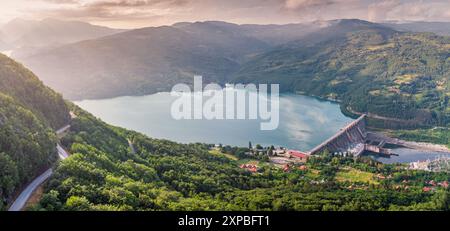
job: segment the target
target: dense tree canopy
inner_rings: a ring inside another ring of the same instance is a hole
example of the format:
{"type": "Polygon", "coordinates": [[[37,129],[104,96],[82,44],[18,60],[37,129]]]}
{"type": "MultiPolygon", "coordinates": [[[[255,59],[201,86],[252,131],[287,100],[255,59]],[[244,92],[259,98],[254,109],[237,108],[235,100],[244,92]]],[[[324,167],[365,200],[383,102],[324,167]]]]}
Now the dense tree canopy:
{"type": "Polygon", "coordinates": [[[70,148],[72,155],[58,166],[54,176],[46,187],[46,193],[38,206],[32,208],[38,210],[419,210],[448,210],[448,190],[443,188],[433,193],[422,192],[425,182],[431,180],[450,180],[446,174],[426,173],[412,173],[401,166],[380,164],[370,159],[361,159],[356,161],[351,158],[333,157],[327,153],[310,159],[307,164],[308,170],[294,170],[286,172],[259,159],[260,168],[256,174],[239,168],[239,164],[246,159],[239,158],[242,154],[238,148],[223,148],[230,154],[212,155],[207,144],[179,144],[169,141],[152,139],[138,133],[110,126],[75,108],[79,116],[74,120],[71,131],[63,140],[63,144],[70,148]],[[391,176],[385,180],[376,179],[376,174],[391,176]],[[406,179],[410,181],[407,188],[401,183],[406,179]],[[133,144],[136,153],[129,147],[128,140],[133,144]],[[235,154],[234,159],[227,156],[235,154]]]}
{"type": "Polygon", "coordinates": [[[15,191],[24,184],[27,183],[57,160],[56,147],[57,139],[53,130],[64,124],[68,123],[70,116],[64,101],[61,96],[46,87],[29,71],[19,64],[0,54],[0,201],[0,210],[10,201],[15,191]]]}
{"type": "Polygon", "coordinates": [[[445,126],[450,124],[449,104],[448,95],[450,91],[449,87],[450,69],[450,38],[429,33],[409,33],[395,32],[390,29],[368,24],[361,29],[349,22],[348,25],[340,25],[341,30],[337,31],[330,29],[309,38],[286,44],[256,57],[242,67],[240,71],[235,75],[235,82],[254,83],[279,83],[282,91],[299,92],[305,94],[341,101],[343,111],[350,114],[354,112],[371,113],[379,116],[380,121],[372,121],[377,127],[416,127],[426,125],[440,125],[445,126]],[[396,118],[401,120],[387,120],[381,117],[396,118]]]}

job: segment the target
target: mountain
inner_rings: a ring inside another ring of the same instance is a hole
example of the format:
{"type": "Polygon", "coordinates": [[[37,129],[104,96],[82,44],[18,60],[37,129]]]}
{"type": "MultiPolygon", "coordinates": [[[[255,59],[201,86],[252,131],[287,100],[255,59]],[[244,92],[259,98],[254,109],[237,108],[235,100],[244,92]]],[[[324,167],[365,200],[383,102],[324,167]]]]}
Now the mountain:
{"type": "Polygon", "coordinates": [[[428,32],[433,33],[444,36],[450,36],[450,22],[385,22],[387,23],[383,23],[383,25],[387,26],[399,31],[412,32],[428,32]]]}
{"type": "Polygon", "coordinates": [[[8,50],[10,47],[10,46],[5,40],[5,36],[0,30],[0,51],[8,50]]]}
{"type": "Polygon", "coordinates": [[[279,32],[270,34],[271,29],[279,27],[272,25],[267,27],[251,25],[240,26],[235,24],[210,21],[212,22],[180,23],[171,26],[153,27],[134,30],[97,39],[68,45],[38,53],[29,57],[18,58],[40,76],[45,83],[61,92],[70,99],[98,98],[128,95],[141,95],[170,90],[175,83],[191,83],[194,75],[202,75],[206,82],[226,83],[231,74],[239,69],[241,65],[256,55],[265,51],[284,40],[302,37],[309,29],[301,32],[301,25],[280,26],[279,32]],[[287,28],[292,28],[296,33],[287,28]]]}
{"type": "Polygon", "coordinates": [[[313,157],[306,164],[307,168],[298,168],[294,165],[287,171],[268,162],[266,155],[249,156],[247,148],[225,146],[219,149],[207,144],[180,144],[165,140],[152,139],[139,133],[108,125],[69,102],[65,102],[60,95],[46,87],[27,68],[0,54],[0,199],[0,210],[4,210],[20,187],[50,165],[54,167],[54,173],[45,185],[43,194],[38,203],[28,209],[40,211],[182,211],[202,210],[265,211],[331,211],[448,210],[449,200],[444,186],[431,193],[423,189],[423,182],[430,180],[437,182],[448,181],[448,176],[442,173],[417,171],[379,163],[371,159],[335,156],[326,152],[313,157]],[[54,129],[68,123],[72,126],[59,141],[71,154],[68,158],[54,165],[57,158],[55,150],[57,140],[54,129]],[[256,164],[257,172],[253,173],[241,167],[243,163],[256,164]],[[399,190],[399,185],[403,184],[408,179],[408,190],[399,190]],[[70,120],[69,110],[77,116],[70,120]]]}
{"type": "Polygon", "coordinates": [[[15,43],[13,42],[19,39],[29,31],[33,30],[38,24],[38,21],[19,19],[21,18],[16,18],[5,24],[1,26],[0,31],[3,35],[3,39],[9,43],[15,43]]]}
{"type": "Polygon", "coordinates": [[[136,95],[153,93],[160,91],[169,90],[172,85],[182,82],[190,82],[194,74],[202,74],[209,80],[225,79],[225,75],[237,69],[239,65],[236,61],[225,55],[230,53],[222,47],[216,47],[216,41],[212,41],[181,30],[169,27],[161,27],[136,30],[96,40],[82,42],[66,46],[21,60],[35,72],[50,86],[63,93],[67,97],[71,99],[110,97],[124,95],[136,95]]]}
{"type": "MultiPolygon", "coordinates": [[[[0,51],[8,50],[10,47],[7,43],[0,39],[0,46],[0,51]]],[[[1,38],[2,35],[0,33],[0,38],[1,38]]]]}
{"type": "Polygon", "coordinates": [[[0,203],[0,211],[5,203],[12,199],[13,194],[17,189],[40,173],[44,169],[57,160],[56,147],[56,136],[54,130],[68,123],[70,118],[69,112],[64,100],[61,96],[43,85],[41,81],[28,70],[21,65],[17,63],[5,56],[0,54],[0,198],[3,203],[0,203]]]}
{"type": "Polygon", "coordinates": [[[75,21],[64,21],[49,18],[39,21],[16,19],[11,21],[2,27],[1,26],[0,30],[5,36],[5,41],[17,48],[26,47],[41,47],[52,46],[54,47],[59,45],[77,42],[79,41],[93,39],[113,34],[124,31],[125,30],[113,29],[106,27],[92,25],[88,23],[75,21]]]}
{"type": "Polygon", "coordinates": [[[304,24],[276,25],[239,25],[215,21],[191,23],[178,23],[171,26],[144,28],[46,50],[20,60],[40,76],[43,81],[71,99],[104,98],[127,95],[141,95],[170,90],[175,83],[191,83],[193,75],[203,75],[206,82],[280,83],[282,91],[299,92],[342,101],[345,113],[370,113],[379,118],[388,119],[388,126],[445,125],[450,121],[447,111],[448,51],[448,37],[427,33],[402,32],[385,25],[352,19],[346,19],[304,24]]]}
{"type": "MultiPolygon", "coordinates": [[[[193,30],[198,29],[197,27],[204,25],[210,25],[213,27],[220,28],[223,30],[227,30],[238,35],[245,35],[245,36],[257,39],[271,45],[271,46],[278,45],[291,41],[297,40],[303,37],[308,34],[316,31],[323,27],[327,27],[329,22],[319,21],[311,23],[304,23],[280,25],[268,25],[246,24],[240,25],[218,21],[209,21],[202,23],[199,22],[195,23],[187,23],[185,22],[172,25],[177,28],[189,28],[193,30]]],[[[204,30],[203,32],[207,33],[209,37],[214,30],[204,30]]]]}
{"type": "Polygon", "coordinates": [[[401,120],[392,119],[390,125],[402,126],[403,122],[409,126],[418,126],[418,124],[434,124],[447,125],[450,121],[450,115],[447,111],[449,89],[447,84],[450,77],[450,38],[428,33],[401,33],[381,25],[357,20],[336,20],[333,25],[311,34],[300,40],[282,45],[256,57],[244,65],[234,76],[234,82],[253,83],[279,83],[283,91],[298,92],[342,101],[343,110],[349,112],[371,113],[380,117],[396,118],[401,120]]]}

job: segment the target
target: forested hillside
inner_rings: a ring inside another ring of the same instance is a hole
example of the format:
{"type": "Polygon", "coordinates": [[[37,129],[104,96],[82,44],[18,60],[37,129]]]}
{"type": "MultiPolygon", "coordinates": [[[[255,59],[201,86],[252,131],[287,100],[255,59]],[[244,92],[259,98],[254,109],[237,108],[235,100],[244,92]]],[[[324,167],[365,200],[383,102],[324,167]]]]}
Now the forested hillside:
{"type": "Polygon", "coordinates": [[[342,101],[343,111],[370,113],[380,117],[398,118],[393,124],[410,126],[429,125],[448,125],[450,121],[448,104],[450,69],[450,38],[427,33],[403,33],[372,23],[356,20],[343,20],[336,25],[310,35],[304,39],[283,45],[257,57],[243,66],[234,78],[234,82],[255,83],[280,83],[283,90],[317,96],[342,101]]]}
{"type": "Polygon", "coordinates": [[[127,95],[142,95],[155,93],[161,91],[169,91],[176,83],[192,83],[193,75],[203,75],[205,82],[227,83],[229,76],[239,69],[240,65],[249,60],[254,56],[284,42],[298,39],[313,31],[317,30],[318,26],[313,24],[271,25],[240,25],[222,22],[212,22],[178,23],[172,26],[151,27],[133,30],[97,39],[71,44],[37,53],[26,57],[22,56],[18,58],[39,75],[44,82],[68,98],[74,100],[96,98],[104,98],[127,95]]]}
{"type": "MultiPolygon", "coordinates": [[[[3,25],[0,26],[0,41],[4,41],[8,46],[3,49],[12,50],[12,52],[14,57],[21,57],[29,55],[38,51],[57,47],[62,45],[85,40],[93,39],[121,32],[125,30],[113,29],[106,27],[92,25],[88,23],[76,21],[69,21],[47,18],[39,21],[16,18],[3,25]]],[[[2,51],[1,42],[0,43],[0,51],[2,51]]]]}
{"type": "MultiPolygon", "coordinates": [[[[450,115],[448,111],[448,84],[450,65],[450,38],[429,33],[399,32],[386,25],[359,20],[333,20],[308,24],[276,25],[239,25],[222,22],[179,23],[172,26],[143,28],[98,39],[68,45],[23,58],[24,62],[48,84],[64,94],[70,99],[105,98],[127,95],[142,95],[169,90],[177,83],[191,83],[194,75],[203,75],[206,82],[280,83],[282,91],[308,94],[341,101],[343,111],[348,114],[370,113],[374,125],[379,127],[402,128],[437,125],[446,126],[450,121],[450,115]]],[[[423,30],[418,26],[417,31],[423,30]]]]}
{"type": "Polygon", "coordinates": [[[68,45],[46,52],[22,59],[24,63],[39,75],[45,83],[63,94],[70,99],[105,98],[127,95],[143,95],[170,90],[176,83],[191,83],[194,75],[203,75],[206,81],[225,82],[226,77],[239,68],[239,63],[248,55],[260,52],[267,47],[265,43],[238,33],[216,26],[205,23],[197,26],[195,31],[192,27],[184,27],[178,28],[166,26],[139,29],[102,38],[68,45]],[[214,36],[204,31],[216,31],[214,36]]]}
{"type": "Polygon", "coordinates": [[[4,209],[18,188],[57,160],[55,149],[56,137],[53,128],[69,122],[69,108],[77,115],[71,122],[71,130],[60,140],[72,155],[63,161],[57,163],[54,175],[45,186],[45,193],[38,204],[32,210],[219,210],[448,210],[449,199],[448,190],[443,187],[437,187],[431,192],[421,190],[431,181],[442,182],[450,180],[448,174],[405,170],[404,166],[380,164],[373,160],[364,158],[356,160],[349,157],[334,157],[326,152],[310,159],[303,168],[294,167],[287,172],[267,162],[264,158],[245,156],[246,148],[232,148],[226,146],[212,153],[210,144],[180,144],[164,140],[152,139],[141,134],[112,126],[102,122],[86,112],[71,104],[67,106],[60,96],[47,88],[20,65],[2,55],[1,76],[0,117],[0,194],[3,201],[0,209],[4,209]],[[256,173],[238,167],[243,163],[256,162],[259,166],[256,173]]]}
{"type": "Polygon", "coordinates": [[[64,99],[60,95],[44,85],[32,72],[20,64],[9,58],[0,54],[0,92],[13,98],[19,104],[33,112],[40,120],[45,121],[46,124],[56,129],[66,124],[69,120],[70,116],[66,107],[64,99]]]}
{"type": "Polygon", "coordinates": [[[414,22],[396,22],[384,23],[382,24],[399,31],[416,32],[428,32],[435,33],[439,35],[448,36],[450,36],[450,23],[448,22],[425,22],[418,21],[414,22]]]}
{"type": "Polygon", "coordinates": [[[46,186],[45,194],[39,204],[31,210],[67,210],[71,211],[100,210],[146,210],[335,210],[448,210],[448,190],[441,188],[432,193],[423,192],[422,188],[428,181],[433,180],[437,182],[450,180],[448,174],[404,170],[403,166],[384,165],[369,159],[361,159],[356,161],[351,158],[333,157],[327,153],[310,159],[303,170],[296,169],[286,172],[263,161],[241,159],[244,149],[223,148],[222,152],[231,151],[226,154],[213,154],[207,145],[201,144],[184,145],[162,140],[156,140],[137,133],[108,125],[96,119],[91,115],[74,107],[73,110],[77,115],[72,124],[71,132],[63,139],[63,144],[70,149],[71,156],[59,164],[53,177],[46,186]],[[241,161],[258,161],[261,168],[255,173],[239,168],[241,161]],[[128,139],[132,142],[133,148],[128,147],[128,139]]]}
{"type": "Polygon", "coordinates": [[[0,54],[0,201],[0,211],[11,200],[14,192],[25,183],[27,183],[57,159],[56,148],[57,139],[54,130],[68,123],[70,117],[69,112],[62,97],[42,84],[32,73],[21,65],[6,57],[0,54]]]}

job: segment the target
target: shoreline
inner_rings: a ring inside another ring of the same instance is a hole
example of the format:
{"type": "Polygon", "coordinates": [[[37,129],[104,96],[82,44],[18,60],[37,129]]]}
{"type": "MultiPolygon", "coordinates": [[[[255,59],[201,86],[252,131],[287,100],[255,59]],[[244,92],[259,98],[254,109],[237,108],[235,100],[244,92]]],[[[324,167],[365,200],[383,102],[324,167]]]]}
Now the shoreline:
{"type": "Polygon", "coordinates": [[[450,154],[450,147],[449,149],[446,145],[430,143],[413,141],[408,141],[396,138],[393,138],[389,136],[383,132],[375,131],[370,131],[367,136],[371,139],[379,141],[383,140],[387,143],[390,143],[396,145],[402,146],[406,148],[422,151],[425,151],[438,152],[450,154]]]}

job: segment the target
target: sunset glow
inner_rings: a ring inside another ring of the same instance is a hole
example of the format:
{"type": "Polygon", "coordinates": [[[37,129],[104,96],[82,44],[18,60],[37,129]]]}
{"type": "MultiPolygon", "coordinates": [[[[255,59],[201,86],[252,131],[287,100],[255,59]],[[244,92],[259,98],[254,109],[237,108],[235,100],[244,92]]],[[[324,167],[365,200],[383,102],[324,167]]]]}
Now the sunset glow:
{"type": "Polygon", "coordinates": [[[428,1],[416,0],[274,0],[247,0],[243,1],[237,0],[222,1],[218,0],[2,0],[0,10],[0,22],[4,23],[18,17],[28,19],[35,19],[52,18],[84,21],[105,26],[125,28],[134,28],[148,26],[168,25],[181,21],[194,21],[217,20],[226,21],[243,24],[247,23],[262,24],[268,24],[273,23],[278,24],[342,18],[356,18],[373,21],[399,20],[422,21],[450,21],[450,2],[446,0],[432,0],[428,1]]]}

